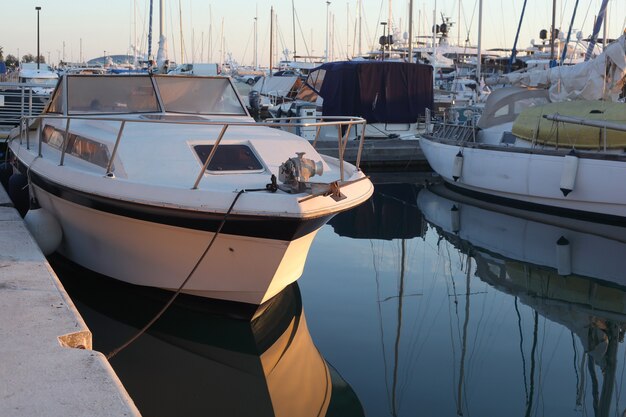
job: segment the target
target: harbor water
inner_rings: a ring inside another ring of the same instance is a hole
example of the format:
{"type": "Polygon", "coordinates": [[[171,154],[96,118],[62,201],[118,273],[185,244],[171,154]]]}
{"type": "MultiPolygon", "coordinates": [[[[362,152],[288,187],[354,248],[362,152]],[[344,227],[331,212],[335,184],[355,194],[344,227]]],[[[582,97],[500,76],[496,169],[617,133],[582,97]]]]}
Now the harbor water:
{"type": "MultiPolygon", "coordinates": [[[[373,177],[377,189],[369,202],[337,216],[319,231],[310,251],[302,277],[249,320],[216,311],[216,303],[192,297],[180,297],[146,333],[110,361],[143,416],[479,416],[621,416],[626,408],[626,361],[623,336],[626,323],[625,229],[493,207],[412,178],[390,181],[373,177]]],[[[94,349],[107,353],[118,347],[149,321],[168,299],[160,292],[127,285],[88,272],[55,256],[50,261],[93,333],[94,349]]]]}

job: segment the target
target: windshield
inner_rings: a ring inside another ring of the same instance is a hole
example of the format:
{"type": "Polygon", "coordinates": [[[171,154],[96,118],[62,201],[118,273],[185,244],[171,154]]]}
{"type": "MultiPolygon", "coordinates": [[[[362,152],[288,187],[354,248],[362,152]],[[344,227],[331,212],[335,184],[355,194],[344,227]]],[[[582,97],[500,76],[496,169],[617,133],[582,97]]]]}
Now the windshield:
{"type": "Polygon", "coordinates": [[[248,115],[228,78],[220,77],[192,77],[167,75],[155,77],[166,112],[210,115],[214,114],[229,115],[248,115]]]}
{"type": "Polygon", "coordinates": [[[67,77],[68,85],[67,89],[68,97],[68,114],[97,113],[109,114],[116,113],[129,113],[156,112],[160,111],[155,93],[150,78],[146,76],[95,76],[87,75],[67,77]]]}

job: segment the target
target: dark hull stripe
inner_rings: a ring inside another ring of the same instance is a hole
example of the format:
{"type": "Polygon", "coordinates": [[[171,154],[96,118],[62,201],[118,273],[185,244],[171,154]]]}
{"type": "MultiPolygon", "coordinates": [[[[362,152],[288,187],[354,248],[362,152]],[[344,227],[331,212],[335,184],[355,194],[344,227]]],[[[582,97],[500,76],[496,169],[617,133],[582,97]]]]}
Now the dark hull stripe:
{"type": "Polygon", "coordinates": [[[509,198],[497,196],[485,193],[464,188],[445,181],[445,186],[458,193],[483,200],[484,201],[521,209],[559,216],[591,221],[597,223],[619,226],[626,226],[626,217],[606,214],[596,213],[573,209],[551,206],[535,203],[527,202],[509,198]]]}
{"type": "MultiPolygon", "coordinates": [[[[156,223],[178,227],[204,231],[215,232],[224,217],[224,213],[209,213],[163,207],[158,207],[104,197],[79,191],[50,181],[32,171],[29,175],[32,183],[48,193],[60,198],[91,209],[130,218],[156,223]]],[[[287,218],[268,216],[236,215],[229,215],[221,233],[226,234],[287,241],[291,241],[306,235],[322,227],[334,214],[308,219],[287,218]]],[[[25,167],[20,164],[20,172],[25,167]]]]}

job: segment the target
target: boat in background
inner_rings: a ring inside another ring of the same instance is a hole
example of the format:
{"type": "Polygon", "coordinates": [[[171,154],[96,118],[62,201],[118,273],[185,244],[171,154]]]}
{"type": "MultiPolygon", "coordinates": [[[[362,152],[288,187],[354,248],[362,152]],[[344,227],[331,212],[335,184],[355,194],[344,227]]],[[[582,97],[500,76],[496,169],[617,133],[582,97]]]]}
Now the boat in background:
{"type": "Polygon", "coordinates": [[[621,91],[626,75],[626,69],[620,63],[625,58],[626,44],[623,35],[618,41],[610,45],[601,56],[587,63],[551,70],[539,78],[534,78],[542,88],[511,87],[496,90],[490,94],[477,124],[453,125],[444,123],[432,125],[420,140],[420,146],[432,169],[452,186],[459,190],[530,209],[557,211],[567,215],[601,219],[606,222],[626,223],[626,195],[621,191],[626,180],[626,104],[614,101],[621,91]],[[604,74],[605,66],[608,70],[607,75],[596,76],[599,70],[604,74]]]}
{"type": "MultiPolygon", "coordinates": [[[[45,112],[11,133],[9,147],[14,166],[30,189],[31,197],[44,211],[32,210],[31,222],[40,221],[58,233],[38,237],[44,254],[56,251],[87,269],[124,281],[202,296],[259,305],[266,302],[301,275],[310,246],[317,231],[335,214],[352,208],[369,199],[374,186],[360,169],[339,159],[320,155],[305,139],[251,119],[229,78],[155,75],[103,76],[66,75],[60,82],[45,112]]],[[[362,119],[350,118],[325,124],[348,130],[355,125],[365,123],[362,119]]]]}
{"type": "Polygon", "coordinates": [[[33,85],[31,88],[35,96],[47,99],[55,88],[59,79],[58,73],[51,67],[47,64],[43,63],[21,63],[18,74],[18,82],[33,85]]]}
{"type": "MultiPolygon", "coordinates": [[[[358,126],[351,132],[351,139],[357,139],[363,135],[367,138],[389,138],[416,139],[418,134],[423,131],[426,112],[433,109],[433,96],[432,67],[428,65],[386,61],[342,61],[326,63],[310,71],[304,87],[300,89],[295,100],[280,105],[280,113],[308,118],[338,117],[344,115],[352,115],[364,118],[368,124],[358,126]]],[[[336,131],[320,136],[319,140],[337,140],[336,131]]]]}
{"type": "Polygon", "coordinates": [[[9,130],[13,127],[19,125],[21,116],[33,116],[41,113],[49,99],[51,93],[58,81],[59,76],[48,64],[42,63],[29,63],[21,63],[17,75],[17,82],[13,81],[0,84],[0,129],[5,129],[9,130]]]}

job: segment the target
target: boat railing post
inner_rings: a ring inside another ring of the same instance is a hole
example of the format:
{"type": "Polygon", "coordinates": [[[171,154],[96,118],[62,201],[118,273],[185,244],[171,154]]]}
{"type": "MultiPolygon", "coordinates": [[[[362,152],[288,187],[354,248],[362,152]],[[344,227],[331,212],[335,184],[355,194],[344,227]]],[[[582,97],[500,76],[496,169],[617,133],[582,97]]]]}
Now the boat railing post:
{"type": "Polygon", "coordinates": [[[70,118],[68,117],[66,121],[66,125],[63,142],[62,146],[62,150],[60,163],[59,166],[63,166],[64,164],[64,159],[66,151],[67,146],[69,141],[69,136],[70,118]]]}
{"type": "Polygon", "coordinates": [[[603,130],[603,139],[604,149],[603,149],[606,153],[607,147],[607,129],[606,125],[604,125],[603,130]]]}
{"type": "Polygon", "coordinates": [[[214,155],[229,125],[228,124],[224,124],[220,133],[203,166],[197,177],[195,182],[192,188],[193,190],[198,189],[198,186],[214,155]]]}
{"type": "Polygon", "coordinates": [[[344,173],[343,169],[344,165],[344,152],[341,129],[342,125],[340,122],[338,125],[337,123],[338,141],[338,152],[340,168],[340,180],[343,181],[344,179],[344,173]]]}
{"type": "Polygon", "coordinates": [[[476,140],[476,121],[474,117],[472,117],[471,120],[472,138],[472,139],[475,144],[476,140]]]}
{"type": "Polygon", "coordinates": [[[24,144],[23,143],[24,135],[24,131],[23,127],[24,125],[24,121],[23,117],[20,117],[19,130],[19,135],[20,145],[24,144]]]}
{"type": "Polygon", "coordinates": [[[20,106],[20,116],[24,117],[25,105],[25,88],[26,87],[22,86],[20,88],[21,93],[20,106]]]}
{"type": "Polygon", "coordinates": [[[118,132],[112,153],[109,159],[107,166],[105,176],[110,177],[112,173],[112,168],[114,159],[116,155],[120,141],[122,136],[126,121],[122,119],[118,132]]]}
{"type": "Polygon", "coordinates": [[[42,127],[43,123],[43,119],[40,119],[37,130],[38,130],[38,156],[41,157],[42,157],[42,144],[43,138],[42,131],[43,131],[42,127]]]}
{"type": "Polygon", "coordinates": [[[323,119],[320,119],[318,122],[316,129],[316,134],[314,140],[312,144],[313,148],[315,148],[320,134],[322,125],[318,123],[324,122],[323,121],[323,119]]]}
{"type": "Polygon", "coordinates": [[[346,147],[349,140],[350,135],[353,122],[349,120],[347,123],[345,122],[341,122],[344,124],[347,124],[347,128],[346,132],[344,136],[344,151],[346,147]]]}
{"type": "Polygon", "coordinates": [[[33,103],[33,90],[31,87],[29,90],[29,94],[28,111],[28,115],[31,116],[33,115],[33,109],[32,111],[33,103]]]}
{"type": "MultiPolygon", "coordinates": [[[[30,135],[29,123],[27,121],[25,126],[26,134],[26,143],[27,149],[29,149],[30,135]]],[[[26,120],[27,120],[24,115],[23,119],[26,120]]]]}
{"type": "Polygon", "coordinates": [[[356,164],[356,168],[360,170],[360,162],[362,154],[362,151],[364,143],[365,131],[366,122],[365,120],[358,122],[360,123],[362,127],[361,129],[361,133],[359,141],[359,146],[357,152],[356,164]]]}

